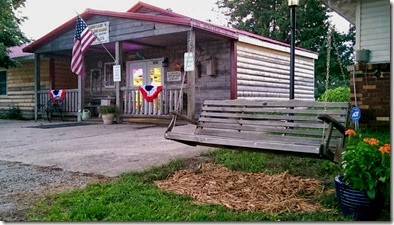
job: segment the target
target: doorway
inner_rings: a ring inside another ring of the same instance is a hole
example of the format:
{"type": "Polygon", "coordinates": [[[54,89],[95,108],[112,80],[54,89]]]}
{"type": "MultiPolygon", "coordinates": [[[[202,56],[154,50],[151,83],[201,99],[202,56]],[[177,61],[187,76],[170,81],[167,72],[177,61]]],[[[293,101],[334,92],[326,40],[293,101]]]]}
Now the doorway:
{"type": "Polygon", "coordinates": [[[161,94],[160,92],[158,96],[153,102],[147,102],[143,97],[138,88],[143,85],[162,86],[162,88],[164,83],[162,78],[163,74],[163,70],[162,63],[165,58],[159,58],[157,59],[144,60],[134,61],[130,61],[126,62],[126,84],[128,88],[132,90],[131,97],[131,104],[133,114],[148,115],[161,115],[161,107],[162,103],[161,94]]]}

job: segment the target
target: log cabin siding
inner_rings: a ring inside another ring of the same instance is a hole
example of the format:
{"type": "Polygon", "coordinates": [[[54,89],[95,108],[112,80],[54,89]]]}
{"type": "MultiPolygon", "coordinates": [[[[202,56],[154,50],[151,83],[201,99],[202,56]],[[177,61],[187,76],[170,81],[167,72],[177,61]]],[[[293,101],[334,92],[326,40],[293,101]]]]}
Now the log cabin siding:
{"type": "MultiPolygon", "coordinates": [[[[290,55],[287,53],[278,51],[245,43],[239,42],[237,48],[237,86],[238,98],[266,100],[281,100],[289,98],[289,83],[290,55]]],[[[314,100],[314,59],[297,55],[295,59],[295,88],[294,86],[295,99],[314,100]]]]}
{"type": "Polygon", "coordinates": [[[391,38],[390,31],[390,2],[386,0],[360,0],[358,20],[359,26],[357,26],[357,38],[359,39],[358,44],[358,49],[366,49],[370,50],[370,63],[386,63],[390,62],[390,42],[391,38]]]}
{"type": "MultiPolygon", "coordinates": [[[[28,59],[20,60],[21,65],[18,67],[7,69],[7,96],[0,96],[0,111],[5,111],[13,107],[17,107],[21,110],[24,117],[31,118],[34,116],[34,109],[35,105],[34,100],[34,60],[28,59]]],[[[51,60],[45,57],[41,61],[41,71],[40,88],[41,90],[58,89],[71,89],[77,87],[77,76],[69,70],[70,63],[68,59],[64,58],[55,59],[52,64],[54,71],[51,72],[51,60]],[[53,87],[51,87],[50,80],[50,74],[53,73],[55,82],[53,87]]]]}
{"type": "MultiPolygon", "coordinates": [[[[34,60],[20,60],[21,65],[17,67],[8,69],[7,72],[7,96],[0,96],[0,111],[4,111],[8,110],[13,107],[18,107],[21,111],[23,116],[28,117],[32,117],[34,114],[34,60]]],[[[49,88],[49,59],[43,59],[41,63],[41,70],[42,74],[46,74],[48,76],[43,76],[40,83],[43,89],[49,88]]]]}

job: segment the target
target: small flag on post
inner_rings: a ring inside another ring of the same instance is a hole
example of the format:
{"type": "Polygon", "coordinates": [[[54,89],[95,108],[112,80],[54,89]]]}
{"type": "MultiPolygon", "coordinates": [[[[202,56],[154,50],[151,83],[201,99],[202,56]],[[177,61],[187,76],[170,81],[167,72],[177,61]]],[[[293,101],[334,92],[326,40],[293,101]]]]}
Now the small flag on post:
{"type": "Polygon", "coordinates": [[[71,70],[73,72],[77,74],[78,75],[82,75],[83,67],[83,55],[84,53],[91,44],[95,41],[96,37],[94,33],[89,29],[87,25],[79,15],[77,17],[76,30],[74,38],[74,42],[72,51],[71,70]]]}

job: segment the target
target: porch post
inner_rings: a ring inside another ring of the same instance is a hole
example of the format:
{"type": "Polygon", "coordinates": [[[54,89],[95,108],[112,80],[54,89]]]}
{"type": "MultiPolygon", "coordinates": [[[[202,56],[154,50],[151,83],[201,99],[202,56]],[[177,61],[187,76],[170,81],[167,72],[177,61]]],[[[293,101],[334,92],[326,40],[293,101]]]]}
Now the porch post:
{"type": "Polygon", "coordinates": [[[236,41],[231,41],[230,54],[230,99],[237,99],[238,95],[237,90],[238,89],[237,82],[238,77],[237,76],[237,44],[234,42],[236,41]]]}
{"type": "Polygon", "coordinates": [[[35,73],[34,91],[34,100],[35,104],[34,111],[34,116],[36,122],[38,118],[38,109],[39,99],[38,92],[41,88],[40,83],[40,73],[41,55],[36,53],[35,55],[34,62],[35,70],[34,75],[35,73]]]}
{"type": "MultiPolygon", "coordinates": [[[[85,69],[83,69],[82,74],[83,75],[77,75],[78,77],[78,96],[77,113],[77,122],[81,122],[82,120],[81,116],[82,116],[83,99],[84,93],[83,95],[84,89],[84,83],[85,73],[85,69]]],[[[82,65],[86,65],[84,63],[84,57],[82,57],[82,65]]]]}
{"type": "MultiPolygon", "coordinates": [[[[187,71],[187,84],[188,88],[187,99],[187,116],[192,120],[194,120],[196,111],[195,110],[195,70],[191,71],[187,71]]],[[[188,33],[187,42],[187,52],[192,52],[194,56],[195,54],[195,31],[191,29],[188,33]]]]}
{"type": "MultiPolygon", "coordinates": [[[[116,104],[122,114],[123,114],[123,95],[121,95],[120,90],[120,83],[118,80],[116,83],[115,81],[116,93],[116,104]]],[[[120,42],[115,42],[115,57],[116,59],[115,64],[117,65],[121,65],[121,62],[123,62],[122,57],[122,43],[120,42]]],[[[117,123],[120,123],[121,121],[120,115],[118,114],[117,113],[116,119],[117,123]]],[[[123,68],[121,68],[121,71],[123,71],[123,68]]]]}

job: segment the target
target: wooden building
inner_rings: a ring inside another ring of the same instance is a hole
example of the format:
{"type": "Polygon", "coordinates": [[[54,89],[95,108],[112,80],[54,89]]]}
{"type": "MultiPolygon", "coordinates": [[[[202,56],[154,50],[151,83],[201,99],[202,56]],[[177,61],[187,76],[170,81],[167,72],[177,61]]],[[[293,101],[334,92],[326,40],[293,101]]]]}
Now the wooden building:
{"type": "Polygon", "coordinates": [[[391,13],[390,1],[384,0],[333,0],[329,1],[323,0],[326,4],[356,26],[356,44],[354,49],[355,57],[355,61],[354,65],[347,67],[350,72],[351,101],[353,105],[357,105],[361,110],[361,115],[360,122],[374,126],[377,125],[389,125],[390,117],[390,107],[391,71],[390,67],[391,55],[391,42],[392,42],[390,21],[391,13]]]}
{"type": "MultiPolygon", "coordinates": [[[[19,66],[6,69],[4,68],[0,68],[0,113],[4,113],[13,108],[20,108],[23,118],[34,118],[34,111],[37,105],[35,99],[36,93],[35,88],[36,84],[35,80],[34,71],[36,66],[34,62],[34,54],[21,51],[26,45],[9,48],[9,57],[18,61],[19,66]]],[[[67,89],[70,93],[74,92],[77,93],[78,89],[77,79],[68,79],[76,76],[70,72],[69,58],[63,58],[65,57],[56,59],[46,57],[41,60],[39,65],[41,77],[40,82],[41,91],[37,91],[38,95],[42,92],[48,99],[48,90],[53,89],[67,89]],[[57,74],[57,79],[54,79],[55,74],[57,74]]],[[[64,105],[64,108],[68,115],[76,115],[77,107],[73,107],[64,105]]]]}
{"type": "MultiPolygon", "coordinates": [[[[126,12],[121,12],[87,9],[80,15],[98,36],[103,44],[95,41],[84,55],[84,76],[78,76],[71,73],[69,68],[75,30],[76,18],[71,19],[46,35],[25,47],[23,51],[34,53],[34,65],[35,105],[40,105],[48,99],[48,88],[67,88],[65,111],[77,115],[77,111],[87,107],[92,110],[103,102],[110,101],[120,107],[124,117],[149,116],[167,116],[180,104],[184,114],[192,118],[199,116],[201,103],[206,99],[234,99],[239,98],[280,100],[289,98],[290,45],[236,29],[214,25],[144,3],[139,2],[126,12]],[[146,102],[137,87],[151,84],[162,86],[162,90],[154,102],[146,102]],[[113,66],[118,63],[121,67],[120,81],[114,81],[113,66]],[[194,62],[191,71],[186,72],[186,84],[182,85],[184,70],[189,68],[189,60],[194,62]],[[49,60],[49,72],[41,65],[44,60],[49,60]],[[194,58],[185,57],[186,51],[192,54],[194,58]],[[180,89],[183,87],[184,94],[179,98],[180,89]],[[42,82],[48,80],[48,84],[42,82]]],[[[314,61],[317,57],[316,53],[297,48],[295,62],[295,99],[314,100],[314,61]]]]}

